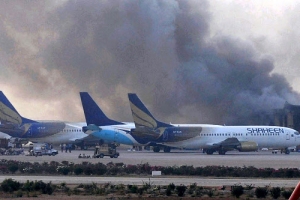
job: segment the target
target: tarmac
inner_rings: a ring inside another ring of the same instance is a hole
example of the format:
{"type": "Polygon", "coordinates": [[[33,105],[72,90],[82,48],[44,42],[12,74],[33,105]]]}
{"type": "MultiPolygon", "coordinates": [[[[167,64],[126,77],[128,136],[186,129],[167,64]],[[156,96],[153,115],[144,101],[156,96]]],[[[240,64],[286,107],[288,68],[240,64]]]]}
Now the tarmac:
{"type": "MultiPolygon", "coordinates": [[[[272,168],[276,169],[283,168],[300,168],[300,153],[296,152],[292,152],[288,155],[284,154],[274,154],[270,151],[249,152],[247,153],[234,151],[225,153],[227,155],[217,155],[219,154],[208,155],[204,154],[200,151],[175,150],[168,153],[161,152],[157,153],[150,151],[129,151],[129,148],[124,147],[119,149],[120,155],[117,159],[108,157],[100,158],[78,158],[79,154],[93,156],[93,150],[74,150],[71,152],[63,152],[59,151],[59,154],[55,156],[32,156],[18,155],[14,156],[2,155],[0,159],[13,160],[28,162],[38,162],[40,163],[54,161],[60,162],[65,161],[76,163],[88,162],[92,163],[96,163],[100,162],[106,164],[110,162],[117,163],[131,164],[133,165],[147,163],[153,166],[180,166],[184,165],[197,167],[198,166],[235,166],[239,167],[248,166],[253,166],[257,168],[272,168]]],[[[88,183],[106,183],[141,184],[148,182],[158,185],[166,185],[170,183],[188,185],[194,183],[204,186],[216,186],[240,184],[247,185],[264,186],[268,185],[272,186],[287,187],[292,187],[296,186],[299,180],[295,179],[242,179],[232,178],[228,179],[224,178],[182,177],[156,176],[115,177],[67,176],[22,176],[0,175],[0,182],[7,178],[12,178],[22,182],[28,180],[42,180],[46,182],[59,183],[65,182],[69,184],[88,183]]]]}
{"type": "Polygon", "coordinates": [[[92,163],[96,163],[101,162],[105,164],[109,163],[109,162],[129,164],[137,164],[148,163],[153,166],[180,166],[184,165],[197,167],[198,166],[235,166],[240,167],[247,166],[253,166],[257,168],[272,168],[276,169],[283,168],[300,168],[300,153],[296,152],[292,152],[288,155],[284,154],[274,154],[270,151],[248,152],[242,152],[232,151],[228,152],[224,155],[215,154],[211,155],[204,154],[200,151],[177,150],[173,150],[169,153],[160,152],[156,153],[147,150],[139,151],[129,151],[129,148],[124,148],[118,149],[120,156],[117,158],[103,157],[105,158],[78,158],[79,154],[92,157],[93,153],[93,150],[74,150],[71,152],[63,152],[59,151],[58,155],[54,156],[37,156],[39,157],[32,156],[18,155],[14,156],[12,155],[8,156],[4,155],[0,156],[0,159],[17,160],[17,161],[42,162],[56,161],[58,162],[67,161],[75,163],[81,163],[85,161],[92,163]]]}

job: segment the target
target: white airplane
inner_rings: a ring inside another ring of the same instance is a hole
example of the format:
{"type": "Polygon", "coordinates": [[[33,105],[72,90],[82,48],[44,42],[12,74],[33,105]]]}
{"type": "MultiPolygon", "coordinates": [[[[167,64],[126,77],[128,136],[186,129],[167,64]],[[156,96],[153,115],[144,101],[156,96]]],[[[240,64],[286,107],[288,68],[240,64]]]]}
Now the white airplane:
{"type": "Polygon", "coordinates": [[[36,142],[43,142],[55,144],[68,143],[84,143],[85,141],[96,140],[95,138],[90,136],[86,134],[82,131],[82,126],[86,126],[86,122],[79,122],[73,123],[58,121],[36,121],[22,117],[16,110],[3,93],[4,92],[0,91],[0,120],[1,122],[0,127],[0,131],[7,134],[12,137],[27,141],[36,142]]]}
{"type": "Polygon", "coordinates": [[[290,153],[288,147],[300,145],[300,135],[298,131],[286,127],[270,126],[227,126],[215,125],[193,124],[166,124],[155,119],[136,94],[128,94],[132,113],[136,128],[131,131],[131,135],[139,142],[146,141],[156,145],[153,151],[160,152],[160,146],[164,147],[164,152],[169,152],[171,147],[193,149],[197,149],[201,148],[208,154],[212,154],[217,151],[220,155],[224,155],[227,151],[235,149],[242,152],[255,151],[262,147],[271,148],[283,149],[286,154],[290,153]]]}
{"type": "Polygon", "coordinates": [[[96,137],[100,140],[99,144],[108,143],[115,143],[128,145],[135,146],[140,146],[144,144],[139,143],[134,139],[130,133],[131,129],[135,128],[134,122],[119,122],[108,118],[103,112],[100,108],[87,92],[80,92],[80,95],[85,116],[88,126],[83,127],[84,132],[88,134],[96,137]]]}

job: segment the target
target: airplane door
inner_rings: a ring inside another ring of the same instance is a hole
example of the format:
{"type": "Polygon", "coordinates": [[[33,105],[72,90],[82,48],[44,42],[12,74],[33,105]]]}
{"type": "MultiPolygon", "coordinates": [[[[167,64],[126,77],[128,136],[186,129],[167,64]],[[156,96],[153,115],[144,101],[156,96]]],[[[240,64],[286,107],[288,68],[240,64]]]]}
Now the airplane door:
{"type": "Polygon", "coordinates": [[[119,133],[118,129],[113,130],[115,131],[114,137],[114,141],[118,141],[119,133]]]}
{"type": "Polygon", "coordinates": [[[286,140],[290,140],[290,136],[289,132],[286,132],[286,140]]]}
{"type": "Polygon", "coordinates": [[[168,131],[166,129],[163,134],[163,141],[167,141],[168,139],[168,131]]]}
{"type": "Polygon", "coordinates": [[[32,127],[29,127],[28,131],[27,132],[28,136],[32,136],[32,127]]]}

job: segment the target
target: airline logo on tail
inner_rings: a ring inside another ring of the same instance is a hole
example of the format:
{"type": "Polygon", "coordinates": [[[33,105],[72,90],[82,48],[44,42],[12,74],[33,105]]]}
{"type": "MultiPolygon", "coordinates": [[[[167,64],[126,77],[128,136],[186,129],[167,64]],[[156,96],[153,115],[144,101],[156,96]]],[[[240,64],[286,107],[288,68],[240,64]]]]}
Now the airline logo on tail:
{"type": "Polygon", "coordinates": [[[3,124],[8,124],[8,123],[12,124],[16,124],[21,125],[22,123],[22,118],[12,105],[10,103],[4,95],[2,91],[0,91],[0,119],[3,124]]]}
{"type": "Polygon", "coordinates": [[[137,127],[139,126],[144,127],[146,127],[154,129],[162,127],[173,127],[172,125],[161,122],[155,119],[153,116],[142,102],[138,97],[137,95],[133,93],[129,93],[128,95],[132,113],[133,115],[134,121],[137,127]]]}
{"type": "Polygon", "coordinates": [[[167,134],[166,129],[174,126],[159,121],[155,119],[136,94],[129,93],[128,95],[132,114],[136,128],[130,133],[135,137],[136,141],[142,139],[146,141],[156,141],[160,139],[158,138],[162,138],[164,133],[167,134]]]}
{"type": "Polygon", "coordinates": [[[137,107],[134,103],[130,101],[131,111],[132,109],[132,114],[134,121],[137,127],[138,126],[153,128],[157,128],[157,124],[155,119],[151,116],[145,112],[141,109],[137,107]]]}

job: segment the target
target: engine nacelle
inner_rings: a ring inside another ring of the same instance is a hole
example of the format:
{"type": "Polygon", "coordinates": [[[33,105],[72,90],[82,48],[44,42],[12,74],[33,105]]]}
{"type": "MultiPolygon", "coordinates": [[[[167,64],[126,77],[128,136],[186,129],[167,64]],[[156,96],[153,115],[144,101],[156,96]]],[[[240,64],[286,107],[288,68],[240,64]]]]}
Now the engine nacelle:
{"type": "Polygon", "coordinates": [[[240,142],[240,146],[237,147],[237,148],[240,152],[244,152],[257,151],[258,149],[258,144],[256,142],[246,141],[244,142],[240,142]]]}

